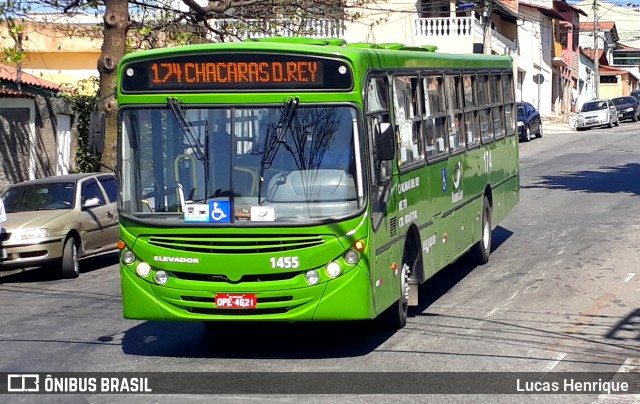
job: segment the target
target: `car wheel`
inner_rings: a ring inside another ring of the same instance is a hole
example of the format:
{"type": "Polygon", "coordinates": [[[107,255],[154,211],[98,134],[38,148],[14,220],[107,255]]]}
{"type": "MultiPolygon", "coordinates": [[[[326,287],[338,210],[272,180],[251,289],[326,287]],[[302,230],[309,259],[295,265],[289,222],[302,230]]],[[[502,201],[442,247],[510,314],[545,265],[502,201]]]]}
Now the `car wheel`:
{"type": "Polygon", "coordinates": [[[637,122],[638,121],[638,117],[640,114],[634,114],[632,117],[632,121],[635,122],[637,122]]]}
{"type": "Polygon", "coordinates": [[[525,139],[524,137],[525,142],[529,142],[531,139],[531,131],[529,126],[527,125],[525,129],[525,139]]]}
{"type": "Polygon", "coordinates": [[[613,122],[611,116],[609,116],[609,120],[607,126],[608,128],[612,128],[613,126],[613,122]]]}
{"type": "Polygon", "coordinates": [[[543,135],[543,131],[542,124],[540,124],[538,128],[538,132],[536,133],[536,137],[539,138],[541,138],[543,135]]]}
{"type": "Polygon", "coordinates": [[[62,277],[67,279],[72,278],[77,278],[79,275],[79,269],[78,246],[76,241],[73,237],[69,237],[64,244],[61,267],[61,273],[62,277]]]}

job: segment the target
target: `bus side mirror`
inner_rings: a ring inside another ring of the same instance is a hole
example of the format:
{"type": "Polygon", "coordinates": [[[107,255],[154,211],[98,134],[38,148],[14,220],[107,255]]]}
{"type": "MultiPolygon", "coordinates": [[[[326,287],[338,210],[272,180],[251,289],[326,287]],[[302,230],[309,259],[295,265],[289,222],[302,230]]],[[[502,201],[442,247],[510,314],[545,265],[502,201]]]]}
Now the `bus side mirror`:
{"type": "Polygon", "coordinates": [[[94,110],[91,114],[88,141],[88,151],[94,155],[101,155],[104,149],[105,131],[105,124],[106,120],[105,113],[102,111],[94,110]]]}
{"type": "Polygon", "coordinates": [[[386,161],[393,160],[395,156],[395,151],[396,147],[395,142],[395,136],[392,129],[392,124],[384,122],[376,125],[375,127],[376,135],[375,133],[376,145],[376,156],[379,161],[386,161]]]}

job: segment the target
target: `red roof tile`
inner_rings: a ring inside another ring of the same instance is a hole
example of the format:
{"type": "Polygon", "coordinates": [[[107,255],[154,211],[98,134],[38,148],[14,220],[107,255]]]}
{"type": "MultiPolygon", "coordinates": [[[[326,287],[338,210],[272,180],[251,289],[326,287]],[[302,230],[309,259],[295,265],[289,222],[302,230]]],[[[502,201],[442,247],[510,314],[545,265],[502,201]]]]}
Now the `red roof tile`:
{"type": "Polygon", "coordinates": [[[624,74],[629,73],[629,71],[620,69],[613,68],[606,66],[601,66],[600,69],[600,74],[624,74]]]}
{"type": "Polygon", "coordinates": [[[32,94],[17,91],[0,89],[0,97],[3,98],[33,98],[36,97],[32,94]]]}
{"type": "MultiPolygon", "coordinates": [[[[21,83],[36,87],[42,88],[42,89],[58,91],[62,88],[59,85],[36,77],[32,75],[25,72],[21,72],[21,83]]],[[[5,81],[16,83],[17,81],[17,69],[6,65],[0,64],[0,80],[5,81]]]]}

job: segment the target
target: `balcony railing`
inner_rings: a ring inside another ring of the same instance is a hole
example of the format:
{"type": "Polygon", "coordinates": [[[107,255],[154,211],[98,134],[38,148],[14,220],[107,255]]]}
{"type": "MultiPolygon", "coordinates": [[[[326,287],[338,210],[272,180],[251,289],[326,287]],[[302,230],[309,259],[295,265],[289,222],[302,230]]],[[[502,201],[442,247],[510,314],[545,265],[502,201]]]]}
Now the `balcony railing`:
{"type": "Polygon", "coordinates": [[[305,21],[277,20],[249,20],[221,19],[219,20],[209,20],[210,26],[214,29],[229,36],[236,37],[240,39],[272,37],[281,36],[285,37],[298,36],[307,36],[317,38],[344,38],[344,27],[342,23],[335,20],[313,20],[305,21]]]}
{"type": "Polygon", "coordinates": [[[473,36],[476,23],[476,18],[472,15],[471,17],[447,18],[417,18],[415,21],[415,33],[417,37],[449,37],[454,36],[458,37],[463,36],[473,36]]]}
{"type": "MultiPolygon", "coordinates": [[[[477,18],[473,11],[469,17],[420,18],[415,19],[414,24],[416,41],[421,42],[417,45],[436,45],[440,51],[444,52],[459,53],[471,53],[475,43],[484,43],[484,32],[483,17],[477,18]]],[[[500,54],[504,54],[515,56],[516,52],[516,43],[498,32],[493,28],[491,28],[491,49],[500,54]]]]}

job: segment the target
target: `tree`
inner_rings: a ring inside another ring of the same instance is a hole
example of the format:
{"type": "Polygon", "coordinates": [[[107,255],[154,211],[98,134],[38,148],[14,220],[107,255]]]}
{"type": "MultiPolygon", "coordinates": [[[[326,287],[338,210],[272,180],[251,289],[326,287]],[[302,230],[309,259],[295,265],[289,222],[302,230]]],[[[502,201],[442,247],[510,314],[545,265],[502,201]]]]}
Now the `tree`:
{"type": "MultiPolygon", "coordinates": [[[[246,37],[247,33],[286,36],[317,35],[317,28],[312,22],[322,19],[342,28],[335,33],[340,34],[345,21],[361,18],[359,11],[349,13],[350,9],[358,10],[366,3],[374,3],[374,0],[357,1],[357,6],[349,6],[346,0],[221,0],[217,1],[197,0],[8,0],[0,2],[0,16],[15,26],[18,19],[30,20],[30,12],[44,10],[68,13],[87,12],[104,13],[102,53],[98,61],[100,85],[97,109],[104,112],[107,120],[104,152],[101,157],[101,164],[106,167],[115,167],[117,129],[116,125],[117,105],[115,97],[116,75],[118,63],[128,50],[154,48],[174,44],[184,44],[213,41],[222,42],[233,41],[246,37]]],[[[14,58],[19,57],[20,53],[13,52],[14,58]]]]}

